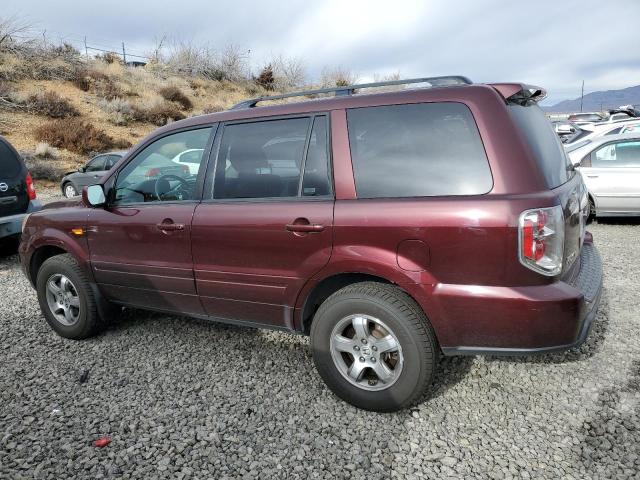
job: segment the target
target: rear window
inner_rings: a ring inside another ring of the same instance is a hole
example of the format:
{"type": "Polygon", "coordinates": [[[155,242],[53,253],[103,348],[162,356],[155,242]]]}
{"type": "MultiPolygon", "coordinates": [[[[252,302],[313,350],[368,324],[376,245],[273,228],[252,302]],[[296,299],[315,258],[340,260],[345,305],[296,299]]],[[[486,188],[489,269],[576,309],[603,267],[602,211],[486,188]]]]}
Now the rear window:
{"type": "Polygon", "coordinates": [[[21,170],[21,162],[14,152],[4,141],[0,140],[0,178],[1,180],[13,178],[19,174],[21,170]]]}
{"type": "Polygon", "coordinates": [[[542,110],[536,105],[525,106],[515,105],[508,105],[515,121],[524,135],[537,161],[546,181],[548,187],[552,189],[567,182],[574,174],[570,161],[560,140],[555,133],[551,124],[546,118],[542,110]]]}
{"type": "Polygon", "coordinates": [[[468,107],[459,103],[448,102],[371,107],[348,110],[348,129],[357,195],[361,198],[415,197],[484,194],[491,190],[493,181],[483,145],[476,124],[468,107]]]}

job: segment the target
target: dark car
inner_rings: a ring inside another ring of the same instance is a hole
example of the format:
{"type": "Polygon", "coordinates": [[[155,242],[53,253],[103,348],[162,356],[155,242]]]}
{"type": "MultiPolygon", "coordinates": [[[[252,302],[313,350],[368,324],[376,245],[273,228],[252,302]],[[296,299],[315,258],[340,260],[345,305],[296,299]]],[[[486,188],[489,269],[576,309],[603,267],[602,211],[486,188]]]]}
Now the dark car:
{"type": "Polygon", "coordinates": [[[87,162],[87,164],[81,167],[76,171],[65,174],[61,181],[61,191],[65,197],[70,198],[78,196],[84,187],[95,183],[111,169],[126,153],[126,151],[115,151],[97,155],[87,162]]]}
{"type": "MultiPolygon", "coordinates": [[[[244,102],[229,111],[195,117],[160,128],[135,147],[99,184],[84,189],[82,202],[59,202],[28,218],[20,249],[23,270],[36,289],[42,311],[49,325],[62,337],[78,339],[93,335],[124,306],[154,310],[243,325],[263,327],[310,335],[313,357],[320,376],[338,396],[359,407],[383,412],[402,408],[420,399],[432,382],[440,355],[517,355],[565,350],[585,342],[597,310],[602,284],[601,263],[591,235],[585,229],[588,201],[584,184],[567,159],[564,149],[536,102],[545,95],[541,89],[520,84],[473,84],[462,76],[411,80],[431,87],[376,94],[355,94],[363,85],[334,88],[335,97],[274,106],[257,106],[265,97],[244,102]],[[170,159],[187,150],[203,149],[197,174],[148,177],[138,175],[160,157],[170,159]]],[[[297,95],[318,95],[327,89],[297,95]]]]}
{"type": "Polygon", "coordinates": [[[4,138],[0,136],[0,242],[19,235],[21,231],[22,223],[26,215],[41,209],[41,204],[36,198],[36,192],[32,178],[22,158],[9,142],[4,138]]]}

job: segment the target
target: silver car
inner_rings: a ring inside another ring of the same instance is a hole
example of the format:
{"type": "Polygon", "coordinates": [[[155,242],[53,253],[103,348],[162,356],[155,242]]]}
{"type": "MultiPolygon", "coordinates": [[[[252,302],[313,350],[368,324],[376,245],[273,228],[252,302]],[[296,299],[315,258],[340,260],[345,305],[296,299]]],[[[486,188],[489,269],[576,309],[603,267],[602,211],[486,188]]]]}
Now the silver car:
{"type": "Polygon", "coordinates": [[[83,187],[97,183],[99,179],[103,176],[126,154],[126,151],[115,151],[98,155],[94,157],[85,165],[76,171],[65,174],[61,182],[61,189],[64,196],[70,198],[77,196],[82,192],[83,187]]]}
{"type": "Polygon", "coordinates": [[[627,134],[606,136],[574,146],[567,151],[572,163],[581,173],[589,192],[590,214],[596,216],[640,215],[640,132],[627,134]]]}

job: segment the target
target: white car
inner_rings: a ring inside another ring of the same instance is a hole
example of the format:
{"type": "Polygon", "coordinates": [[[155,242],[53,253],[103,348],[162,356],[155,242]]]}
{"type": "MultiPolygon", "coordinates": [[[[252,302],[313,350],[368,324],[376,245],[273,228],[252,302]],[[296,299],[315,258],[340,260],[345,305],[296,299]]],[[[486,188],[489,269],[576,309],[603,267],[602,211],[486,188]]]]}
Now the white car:
{"type": "Polygon", "coordinates": [[[631,133],[636,132],[640,132],[640,118],[623,122],[613,122],[597,123],[578,126],[579,130],[565,145],[568,149],[577,144],[585,144],[584,141],[591,141],[606,136],[631,133]]]}
{"type": "Polygon", "coordinates": [[[640,132],[627,134],[606,136],[566,149],[572,163],[581,174],[589,193],[590,215],[603,216],[640,215],[640,132]]]}
{"type": "Polygon", "coordinates": [[[172,161],[180,165],[187,166],[191,175],[197,175],[201,162],[203,151],[203,149],[187,149],[179,154],[172,158],[172,161]]]}

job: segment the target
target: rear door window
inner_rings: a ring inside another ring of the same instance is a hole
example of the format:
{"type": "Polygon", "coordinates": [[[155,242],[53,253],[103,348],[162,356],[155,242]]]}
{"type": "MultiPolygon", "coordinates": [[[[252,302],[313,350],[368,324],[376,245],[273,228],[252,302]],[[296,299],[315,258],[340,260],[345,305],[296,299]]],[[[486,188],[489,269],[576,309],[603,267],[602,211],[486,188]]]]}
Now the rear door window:
{"type": "Polygon", "coordinates": [[[493,183],[491,172],[479,132],[470,109],[461,103],[447,102],[371,107],[352,109],[347,111],[350,146],[357,194],[358,198],[413,197],[485,194],[491,190],[493,183]]]}
{"type": "Polygon", "coordinates": [[[5,180],[16,177],[21,172],[21,162],[14,152],[4,141],[0,140],[0,180],[5,180]]]}
{"type": "Polygon", "coordinates": [[[299,196],[300,180],[305,149],[311,117],[250,122],[225,126],[220,144],[214,186],[214,199],[295,197],[299,196]]]}

